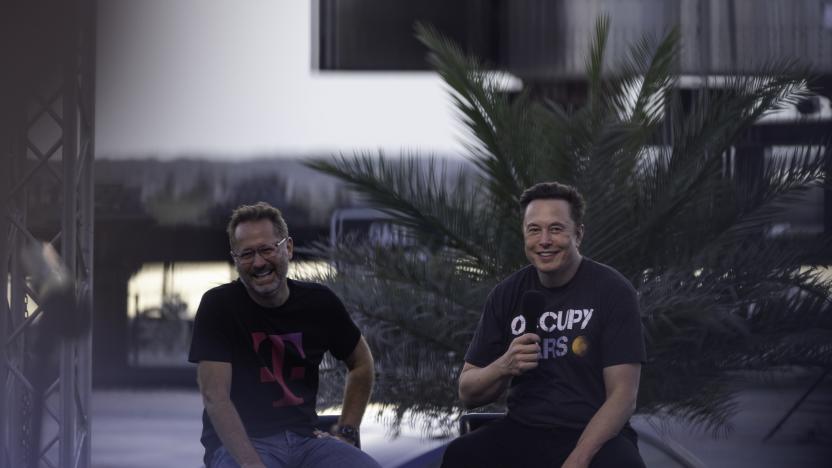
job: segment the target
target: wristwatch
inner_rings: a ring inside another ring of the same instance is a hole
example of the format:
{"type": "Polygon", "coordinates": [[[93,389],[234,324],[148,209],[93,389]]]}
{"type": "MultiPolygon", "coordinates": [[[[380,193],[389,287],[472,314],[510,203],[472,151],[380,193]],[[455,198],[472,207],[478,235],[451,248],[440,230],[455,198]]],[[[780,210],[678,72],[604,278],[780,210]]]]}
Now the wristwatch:
{"type": "Polygon", "coordinates": [[[360,436],[358,428],[354,426],[350,425],[337,425],[335,433],[336,435],[348,440],[354,445],[358,448],[360,441],[360,436]]]}

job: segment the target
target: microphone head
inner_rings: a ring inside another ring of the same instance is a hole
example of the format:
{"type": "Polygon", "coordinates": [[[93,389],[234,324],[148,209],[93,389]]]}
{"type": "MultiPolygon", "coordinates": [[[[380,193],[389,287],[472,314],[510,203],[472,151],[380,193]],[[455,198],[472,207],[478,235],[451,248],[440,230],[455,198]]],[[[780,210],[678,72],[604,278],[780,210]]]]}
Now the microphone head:
{"type": "Polygon", "coordinates": [[[73,288],[70,273],[60,257],[50,243],[30,242],[23,249],[21,257],[24,270],[31,278],[33,286],[40,296],[48,296],[54,292],[73,288]]]}
{"type": "Polygon", "coordinates": [[[85,331],[89,329],[91,316],[87,313],[87,303],[79,304],[76,295],[76,285],[72,274],[50,243],[31,242],[25,247],[22,253],[22,260],[25,271],[31,277],[32,285],[38,295],[39,306],[43,309],[43,313],[35,321],[49,338],[78,336],[85,331]]]}
{"type": "Polygon", "coordinates": [[[526,323],[525,333],[538,333],[538,322],[540,317],[544,311],[545,307],[545,298],[544,294],[536,290],[529,290],[524,293],[522,297],[522,314],[526,323]]]}

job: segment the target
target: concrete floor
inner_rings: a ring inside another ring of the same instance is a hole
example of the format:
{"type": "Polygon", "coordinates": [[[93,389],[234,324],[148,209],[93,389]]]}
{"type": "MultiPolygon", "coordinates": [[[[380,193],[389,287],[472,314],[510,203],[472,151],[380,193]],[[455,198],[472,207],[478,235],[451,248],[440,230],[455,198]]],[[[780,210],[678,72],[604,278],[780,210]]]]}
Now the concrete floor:
{"type": "MultiPolygon", "coordinates": [[[[763,443],[762,438],[797,399],[805,387],[750,389],[741,392],[738,415],[732,420],[733,429],[725,437],[713,438],[710,434],[691,430],[680,424],[665,421],[662,429],[657,429],[642,418],[636,418],[633,423],[637,428],[670,437],[701,460],[709,468],[733,468],[742,467],[771,468],[792,467],[819,468],[832,466],[832,422],[830,418],[830,384],[818,389],[797,414],[793,416],[771,440],[763,443]]],[[[92,459],[94,468],[201,467],[202,448],[198,441],[201,429],[201,400],[196,390],[109,390],[94,392],[93,399],[92,459]]],[[[385,429],[371,421],[375,420],[368,415],[362,428],[364,448],[386,466],[394,465],[390,442],[385,443],[385,429]]],[[[422,451],[442,443],[435,441],[417,441],[412,435],[407,450],[422,451]]]]}

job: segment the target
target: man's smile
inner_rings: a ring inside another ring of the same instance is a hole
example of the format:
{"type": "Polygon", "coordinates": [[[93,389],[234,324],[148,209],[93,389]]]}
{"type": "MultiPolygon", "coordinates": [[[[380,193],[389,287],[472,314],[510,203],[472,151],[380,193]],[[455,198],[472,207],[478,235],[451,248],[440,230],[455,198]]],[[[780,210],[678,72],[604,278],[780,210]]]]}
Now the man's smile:
{"type": "Polygon", "coordinates": [[[255,272],[252,272],[251,276],[255,278],[256,279],[262,279],[266,278],[274,273],[274,268],[265,268],[255,272]]]}
{"type": "Polygon", "coordinates": [[[553,257],[559,253],[558,251],[542,251],[537,253],[537,255],[543,258],[549,258],[553,257]]]}

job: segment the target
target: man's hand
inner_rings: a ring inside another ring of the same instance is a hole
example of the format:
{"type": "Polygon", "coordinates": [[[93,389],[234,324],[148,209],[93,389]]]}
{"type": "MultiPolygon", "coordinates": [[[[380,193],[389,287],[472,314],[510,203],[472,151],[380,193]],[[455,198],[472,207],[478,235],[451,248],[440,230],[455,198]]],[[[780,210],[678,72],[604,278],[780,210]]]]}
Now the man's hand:
{"type": "Polygon", "coordinates": [[[360,448],[358,440],[358,433],[356,432],[356,439],[351,439],[340,432],[338,424],[333,425],[329,432],[315,429],[314,434],[316,438],[334,438],[339,440],[350,445],[360,448]]]}
{"type": "Polygon", "coordinates": [[[540,348],[539,344],[540,338],[536,333],[527,333],[515,338],[510,344],[508,349],[499,359],[499,364],[505,374],[513,376],[519,376],[537,367],[538,363],[540,348]]]}
{"type": "Polygon", "coordinates": [[[318,430],[316,429],[313,433],[316,438],[331,438],[336,439],[351,445],[356,445],[352,442],[340,436],[333,434],[329,432],[318,430]]]}
{"type": "Polygon", "coordinates": [[[468,362],[464,364],[459,380],[459,395],[464,407],[473,408],[493,402],[505,391],[513,377],[521,375],[537,367],[538,359],[540,337],[534,333],[528,333],[515,338],[511,343],[507,351],[486,367],[480,368],[468,362]]]}

